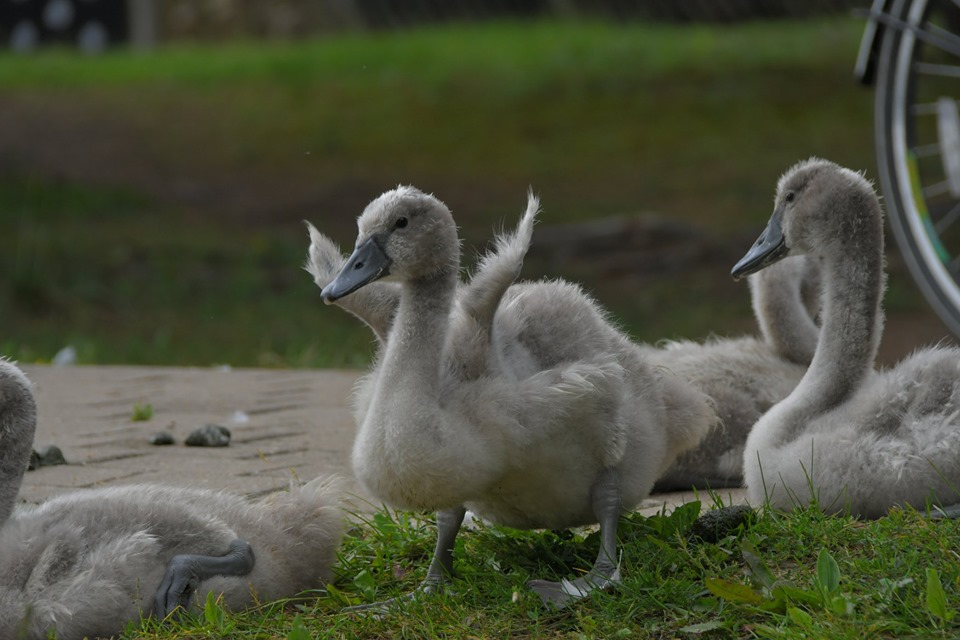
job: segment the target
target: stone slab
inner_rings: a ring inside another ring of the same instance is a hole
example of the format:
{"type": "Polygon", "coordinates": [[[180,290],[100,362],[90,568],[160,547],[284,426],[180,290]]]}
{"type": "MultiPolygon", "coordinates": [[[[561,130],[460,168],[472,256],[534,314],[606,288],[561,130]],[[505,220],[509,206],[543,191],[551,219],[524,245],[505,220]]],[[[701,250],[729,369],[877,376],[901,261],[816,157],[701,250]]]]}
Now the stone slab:
{"type": "MultiPolygon", "coordinates": [[[[127,483],[150,482],[231,490],[255,497],[284,488],[292,474],[301,479],[334,473],[351,479],[348,485],[358,507],[377,503],[353,480],[350,468],[350,452],[355,431],[349,400],[352,389],[361,372],[334,370],[287,370],[167,367],[22,365],[34,384],[38,407],[38,425],[35,448],[53,444],[61,448],[69,465],[41,468],[27,473],[20,498],[33,503],[73,489],[127,483]],[[231,445],[220,448],[190,447],[183,444],[190,431],[209,423],[223,425],[231,431],[231,445]],[[171,431],[177,443],[160,447],[149,443],[150,436],[157,431],[171,431]],[[146,421],[132,421],[135,404],[153,407],[153,417],[146,421]]],[[[698,497],[706,505],[713,504],[710,497],[687,492],[652,496],[638,507],[649,514],[698,497]]],[[[720,491],[725,502],[742,502],[743,490],[720,491]]]]}

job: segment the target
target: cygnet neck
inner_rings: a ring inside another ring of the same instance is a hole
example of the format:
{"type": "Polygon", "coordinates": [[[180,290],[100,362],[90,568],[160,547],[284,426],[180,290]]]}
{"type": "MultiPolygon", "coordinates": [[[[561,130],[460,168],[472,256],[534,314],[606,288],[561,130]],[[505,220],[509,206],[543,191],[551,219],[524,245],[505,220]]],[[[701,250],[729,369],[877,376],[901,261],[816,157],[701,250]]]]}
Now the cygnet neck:
{"type": "Polygon", "coordinates": [[[873,368],[882,332],[883,316],[880,305],[884,286],[882,223],[878,212],[864,211],[851,226],[836,237],[820,243],[823,248],[819,253],[823,275],[822,322],[819,340],[811,365],[798,387],[804,399],[823,410],[827,410],[845,401],[859,386],[873,368]]]}
{"type": "Polygon", "coordinates": [[[379,388],[392,392],[415,384],[417,393],[439,393],[443,351],[448,333],[449,318],[456,290],[457,269],[449,268],[430,276],[403,282],[396,316],[388,339],[381,370],[379,388]]]}

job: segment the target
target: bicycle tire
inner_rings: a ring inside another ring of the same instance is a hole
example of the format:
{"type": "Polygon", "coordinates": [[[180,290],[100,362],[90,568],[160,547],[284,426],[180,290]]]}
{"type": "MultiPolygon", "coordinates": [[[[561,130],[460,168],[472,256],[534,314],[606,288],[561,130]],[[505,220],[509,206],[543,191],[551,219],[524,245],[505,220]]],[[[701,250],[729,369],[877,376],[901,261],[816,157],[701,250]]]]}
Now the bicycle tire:
{"type": "Polygon", "coordinates": [[[879,178],[891,231],[914,281],[941,320],[954,335],[960,337],[960,223],[960,193],[960,112],[957,108],[957,98],[960,94],[960,37],[951,34],[960,13],[956,5],[935,0],[896,0],[889,13],[903,22],[884,29],[877,64],[874,135],[879,178]],[[920,36],[929,30],[945,37],[955,38],[959,50],[947,52],[920,36]],[[949,69],[954,77],[942,75],[949,69]]]}

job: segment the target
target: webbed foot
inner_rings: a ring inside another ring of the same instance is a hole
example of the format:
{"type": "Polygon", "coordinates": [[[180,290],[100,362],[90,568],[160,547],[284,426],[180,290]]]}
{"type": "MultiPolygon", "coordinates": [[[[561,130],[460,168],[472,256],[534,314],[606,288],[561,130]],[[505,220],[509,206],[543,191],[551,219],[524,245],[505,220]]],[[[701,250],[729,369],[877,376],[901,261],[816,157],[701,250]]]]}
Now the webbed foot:
{"type": "Polygon", "coordinates": [[[251,546],[245,540],[237,539],[230,543],[228,551],[224,556],[208,556],[188,554],[177,555],[171,558],[154,598],[154,614],[163,620],[179,608],[188,609],[190,599],[201,582],[215,576],[245,576],[251,572],[256,561],[251,546]]]}
{"type": "Polygon", "coordinates": [[[585,575],[574,580],[563,579],[559,582],[538,579],[528,581],[527,586],[533,590],[541,599],[544,604],[549,604],[561,609],[588,596],[592,591],[611,588],[621,581],[619,564],[611,570],[599,570],[595,568],[585,575]]]}
{"type": "Polygon", "coordinates": [[[613,469],[605,469],[591,488],[592,508],[600,526],[601,546],[593,568],[583,576],[572,581],[565,579],[559,582],[543,580],[529,580],[527,586],[537,593],[545,604],[551,604],[559,609],[584,598],[591,592],[598,589],[605,589],[621,582],[620,563],[617,554],[617,524],[622,507],[618,477],[613,469]]]}

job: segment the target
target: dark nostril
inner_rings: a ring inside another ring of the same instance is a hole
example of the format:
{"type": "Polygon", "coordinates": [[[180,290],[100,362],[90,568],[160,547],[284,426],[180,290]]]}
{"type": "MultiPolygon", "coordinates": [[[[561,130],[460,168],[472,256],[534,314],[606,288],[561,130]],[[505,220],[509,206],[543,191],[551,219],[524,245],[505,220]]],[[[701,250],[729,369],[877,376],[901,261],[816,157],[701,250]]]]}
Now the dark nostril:
{"type": "Polygon", "coordinates": [[[360,269],[363,268],[364,264],[362,261],[356,263],[354,268],[356,269],[360,269]]]}

